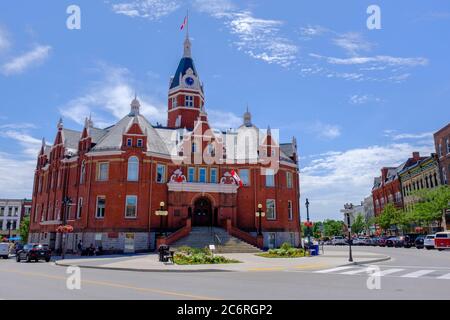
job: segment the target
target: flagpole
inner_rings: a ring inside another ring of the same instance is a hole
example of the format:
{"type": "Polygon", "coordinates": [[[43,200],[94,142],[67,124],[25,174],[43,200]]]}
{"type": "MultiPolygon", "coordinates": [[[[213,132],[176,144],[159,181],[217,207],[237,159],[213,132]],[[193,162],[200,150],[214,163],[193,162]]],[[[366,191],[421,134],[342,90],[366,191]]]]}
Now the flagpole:
{"type": "Polygon", "coordinates": [[[187,13],[186,18],[187,16],[186,29],[186,38],[189,38],[189,9],[187,9],[187,13]]]}

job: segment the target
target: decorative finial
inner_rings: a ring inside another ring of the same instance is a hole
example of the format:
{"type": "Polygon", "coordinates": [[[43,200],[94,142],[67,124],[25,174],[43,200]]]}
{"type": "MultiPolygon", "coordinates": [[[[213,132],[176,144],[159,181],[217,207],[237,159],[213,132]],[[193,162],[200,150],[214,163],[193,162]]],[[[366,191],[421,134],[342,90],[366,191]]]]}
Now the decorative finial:
{"type": "Polygon", "coordinates": [[[57,127],[60,131],[61,130],[63,129],[63,121],[61,117],[60,118],[58,122],[57,127]]]}
{"type": "Polygon", "coordinates": [[[244,124],[247,128],[248,127],[252,126],[251,117],[251,113],[249,112],[249,108],[247,103],[246,112],[244,114],[244,124]]]}
{"type": "Polygon", "coordinates": [[[271,129],[269,124],[267,130],[267,135],[270,136],[271,134],[271,129]]]}
{"type": "Polygon", "coordinates": [[[136,94],[135,97],[131,103],[131,108],[130,115],[132,116],[136,116],[140,114],[140,103],[138,99],[136,94]]]}
{"type": "Polygon", "coordinates": [[[186,21],[186,37],[184,43],[184,57],[190,58],[192,57],[191,52],[191,43],[189,37],[189,13],[187,10],[186,21]]]}

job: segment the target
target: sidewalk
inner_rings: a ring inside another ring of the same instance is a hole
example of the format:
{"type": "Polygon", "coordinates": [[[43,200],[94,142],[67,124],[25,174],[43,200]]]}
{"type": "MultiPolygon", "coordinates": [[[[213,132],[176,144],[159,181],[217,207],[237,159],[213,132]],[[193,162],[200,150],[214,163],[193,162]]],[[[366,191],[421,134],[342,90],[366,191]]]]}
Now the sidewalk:
{"type": "MultiPolygon", "coordinates": [[[[55,264],[59,266],[77,266],[83,268],[105,269],[110,270],[126,271],[149,272],[250,272],[302,270],[317,270],[352,264],[348,262],[348,254],[344,252],[336,252],[328,251],[323,255],[310,257],[294,258],[263,258],[251,253],[221,254],[220,255],[240,261],[242,263],[205,265],[176,265],[169,263],[159,263],[157,254],[145,254],[129,256],[116,256],[88,257],[80,259],[75,258],[62,260],[56,260],[55,264]]],[[[379,262],[389,260],[389,256],[359,251],[353,251],[354,264],[366,264],[379,262]]]]}

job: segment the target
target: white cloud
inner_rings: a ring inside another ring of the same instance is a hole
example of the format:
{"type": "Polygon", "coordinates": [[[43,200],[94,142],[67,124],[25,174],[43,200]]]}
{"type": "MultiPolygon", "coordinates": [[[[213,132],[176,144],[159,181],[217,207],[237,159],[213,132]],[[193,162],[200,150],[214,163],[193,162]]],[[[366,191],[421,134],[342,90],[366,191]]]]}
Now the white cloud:
{"type": "Polygon", "coordinates": [[[258,18],[249,10],[238,10],[232,2],[225,0],[205,1],[207,0],[194,0],[194,6],[198,11],[208,14],[217,19],[221,19],[231,34],[235,35],[238,38],[232,42],[238,49],[253,58],[264,61],[270,64],[277,64],[284,67],[289,67],[297,60],[298,47],[288,38],[281,35],[281,27],[284,23],[284,21],[258,18]]]}
{"type": "Polygon", "coordinates": [[[302,197],[308,197],[314,210],[313,219],[319,220],[332,217],[342,220],[342,216],[339,211],[346,202],[358,203],[371,193],[374,177],[379,176],[381,167],[399,165],[408,159],[414,150],[426,154],[433,152],[433,143],[431,138],[425,142],[418,142],[413,144],[405,143],[395,143],[382,146],[378,145],[360,148],[339,152],[331,152],[324,155],[319,155],[313,159],[301,169],[302,191],[302,197]]]}
{"type": "Polygon", "coordinates": [[[356,94],[349,97],[349,103],[355,105],[360,105],[369,103],[373,102],[378,103],[382,102],[382,99],[371,95],[366,94],[362,95],[361,95],[356,94]]]}
{"type": "Polygon", "coordinates": [[[131,17],[138,17],[145,18],[151,20],[157,20],[170,14],[178,9],[181,5],[181,1],[177,0],[135,0],[135,1],[119,3],[112,5],[112,9],[115,13],[125,15],[131,17]]]}
{"type": "Polygon", "coordinates": [[[361,51],[370,51],[374,45],[366,40],[358,33],[352,32],[339,35],[337,38],[333,39],[333,43],[339,47],[345,50],[348,54],[353,55],[357,55],[361,51]]]}
{"type": "MultiPolygon", "coordinates": [[[[133,81],[129,72],[126,68],[112,67],[103,64],[99,70],[102,74],[102,80],[90,84],[84,94],[79,97],[72,99],[59,109],[62,115],[82,125],[84,124],[85,117],[92,113],[93,119],[96,126],[102,127],[110,125],[115,121],[123,117],[130,112],[130,104],[134,96],[135,92],[133,81]]],[[[158,121],[164,121],[166,118],[166,110],[165,106],[146,94],[141,93],[137,96],[141,104],[141,113],[153,122],[158,121]]]]}
{"type": "Polygon", "coordinates": [[[307,130],[310,133],[320,138],[330,140],[334,139],[340,136],[341,134],[341,130],[339,126],[335,125],[328,124],[318,121],[308,127],[307,130]]]}
{"type": "Polygon", "coordinates": [[[207,114],[208,112],[208,116],[209,124],[210,122],[212,128],[225,130],[231,128],[236,128],[240,126],[243,122],[242,118],[238,116],[231,112],[226,112],[218,110],[212,109],[208,109],[207,114]]]}
{"type": "Polygon", "coordinates": [[[236,10],[236,6],[231,2],[227,0],[193,0],[193,6],[200,12],[209,14],[216,18],[221,18],[236,10]]]}
{"type": "Polygon", "coordinates": [[[397,134],[395,130],[385,130],[384,132],[386,137],[388,137],[395,141],[404,140],[409,140],[428,139],[432,139],[433,135],[433,132],[417,133],[398,133],[397,134]]]}
{"type": "MultiPolygon", "coordinates": [[[[7,123],[9,124],[4,124],[0,125],[0,129],[33,129],[37,126],[31,123],[7,123]]],[[[1,116],[0,118],[1,120],[1,116]]]]}
{"type": "Polygon", "coordinates": [[[308,25],[308,26],[300,28],[300,33],[302,37],[302,39],[307,40],[312,38],[313,37],[322,35],[327,32],[329,32],[330,31],[326,28],[319,25],[308,25]]]}
{"type": "Polygon", "coordinates": [[[25,131],[9,130],[0,132],[0,137],[12,139],[17,141],[21,147],[21,153],[31,158],[35,158],[37,155],[42,142],[41,140],[35,138],[30,135],[25,131]]]}
{"type": "Polygon", "coordinates": [[[420,57],[416,58],[406,58],[400,57],[386,56],[360,57],[343,58],[327,57],[316,54],[310,54],[310,56],[321,59],[325,59],[328,63],[332,64],[341,65],[359,65],[371,63],[378,63],[385,64],[391,66],[405,66],[409,67],[422,66],[426,66],[428,63],[428,59],[420,57]]]}
{"type": "Polygon", "coordinates": [[[0,152],[0,175],[1,179],[0,188],[0,198],[29,198],[32,193],[33,178],[36,165],[36,159],[19,159],[16,155],[0,152]]]}
{"type": "Polygon", "coordinates": [[[17,57],[6,63],[2,66],[1,70],[4,75],[8,75],[19,74],[23,72],[27,69],[31,67],[35,66],[41,63],[47,59],[52,48],[51,46],[46,46],[38,45],[32,50],[22,55],[17,57]]]}
{"type": "Polygon", "coordinates": [[[0,26],[0,53],[5,50],[9,49],[10,45],[11,45],[10,42],[9,37],[5,29],[0,26]]]}

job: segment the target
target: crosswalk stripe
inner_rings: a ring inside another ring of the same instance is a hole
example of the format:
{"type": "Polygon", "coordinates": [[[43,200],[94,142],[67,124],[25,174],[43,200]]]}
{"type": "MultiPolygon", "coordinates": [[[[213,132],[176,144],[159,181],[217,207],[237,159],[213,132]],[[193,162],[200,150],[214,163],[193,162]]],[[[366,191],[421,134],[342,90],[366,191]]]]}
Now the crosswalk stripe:
{"type": "Polygon", "coordinates": [[[450,279],[450,273],[446,274],[437,278],[438,279],[450,279]]]}
{"type": "Polygon", "coordinates": [[[386,269],[388,270],[379,271],[381,272],[376,272],[371,275],[372,277],[383,276],[398,272],[405,270],[406,269],[386,269]]]}
{"type": "Polygon", "coordinates": [[[417,278],[427,274],[429,274],[437,270],[420,270],[418,271],[412,272],[401,276],[401,277],[410,278],[417,278]]]}
{"type": "Polygon", "coordinates": [[[359,268],[359,269],[348,271],[340,273],[340,274],[347,275],[352,275],[360,273],[367,272],[368,270],[368,268],[359,268]]]}
{"type": "Polygon", "coordinates": [[[327,273],[339,271],[344,270],[350,269],[355,267],[353,266],[342,266],[344,267],[340,267],[329,269],[324,270],[316,271],[316,273],[327,273]]]}

